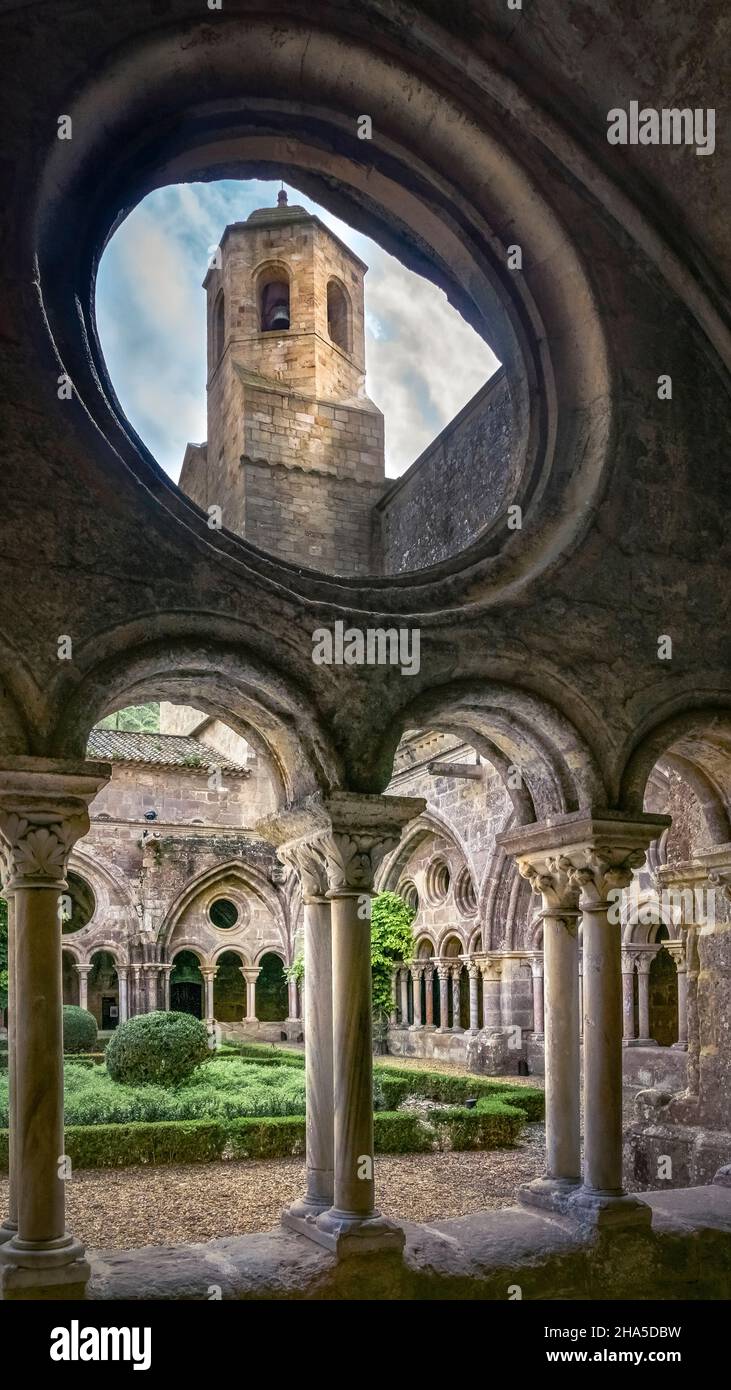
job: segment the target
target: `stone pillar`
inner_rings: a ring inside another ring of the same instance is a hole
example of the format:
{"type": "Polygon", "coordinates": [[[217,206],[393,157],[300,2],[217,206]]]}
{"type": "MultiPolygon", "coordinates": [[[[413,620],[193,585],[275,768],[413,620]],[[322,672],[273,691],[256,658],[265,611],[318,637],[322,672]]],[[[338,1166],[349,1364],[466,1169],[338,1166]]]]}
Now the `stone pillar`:
{"type": "MultiPolygon", "coordinates": [[[[164,1011],[170,1011],[171,989],[171,975],[173,967],[172,964],[165,963],[159,967],[162,987],[162,995],[161,1006],[164,1011]]],[[[121,1020],[121,974],[118,968],[118,976],[120,980],[120,1022],[121,1020]]]]}
{"type": "Polygon", "coordinates": [[[288,980],[288,1021],[293,1023],[298,1021],[298,1004],[297,983],[296,979],[292,978],[288,980]]]}
{"type": "Polygon", "coordinates": [[[79,978],[79,1007],[88,1011],[88,977],[92,968],[91,964],[75,964],[74,968],[78,974],[79,978]]]}
{"type": "Polygon", "coordinates": [[[407,968],[402,968],[399,973],[400,979],[400,1001],[401,1015],[400,1026],[407,1029],[409,1025],[408,1016],[408,986],[409,972],[407,968]]]}
{"type": "Polygon", "coordinates": [[[0,1287],[4,1299],[82,1297],[89,1273],[81,1244],[65,1231],[65,1190],[61,1175],[64,1150],[61,932],[59,916],[59,897],[66,887],[65,874],[72,845],[89,830],[88,805],[108,779],[110,770],[105,764],[58,762],[37,758],[7,758],[4,765],[0,795],[0,862],[4,890],[12,893],[14,905],[14,1062],[15,1097],[11,1112],[16,1125],[11,1150],[17,1181],[17,1232],[0,1246],[0,1287]]]}
{"type": "Polygon", "coordinates": [[[530,961],[532,977],[533,1005],[533,1031],[535,1036],[539,1037],[543,1036],[544,1030],[544,969],[543,958],[542,954],[532,956],[530,961]]]}
{"type": "Polygon", "coordinates": [[[639,1036],[637,1040],[641,1045],[654,1045],[654,1040],[650,1037],[649,1014],[649,972],[655,952],[643,952],[637,955],[639,1036]]]}
{"type": "Polygon", "coordinates": [[[157,964],[148,964],[144,968],[145,1006],[147,1013],[155,1012],[159,1009],[158,990],[158,968],[157,964]]]}
{"type": "Polygon", "coordinates": [[[297,872],[301,881],[304,910],[304,998],[306,1113],[306,1191],[284,1214],[283,1223],[293,1229],[311,1234],[307,1225],[332,1206],[334,1198],[333,1012],[331,907],[326,895],[328,886],[326,861],[323,855],[307,841],[284,842],[278,850],[279,858],[297,872]]]}
{"type": "Polygon", "coordinates": [[[413,1012],[414,1016],[413,1020],[412,1029],[419,1030],[423,1027],[421,992],[422,966],[412,966],[410,970],[412,980],[413,998],[413,1012]]]}
{"type": "Polygon", "coordinates": [[[666,946],[674,961],[676,967],[678,992],[678,1037],[673,1046],[676,1050],[686,1050],[688,1045],[688,982],[686,952],[684,940],[665,942],[666,946]]]}
{"type": "Polygon", "coordinates": [[[260,967],[240,966],[239,969],[245,981],[246,993],[246,1008],[245,1023],[259,1023],[256,1014],[256,1000],[255,993],[256,981],[260,973],[260,967]]]}
{"type": "MultiPolygon", "coordinates": [[[[117,966],[117,971],[119,991],[119,1024],[125,1022],[129,1016],[128,985],[128,967],[117,966]]],[[[172,967],[166,967],[167,973],[166,979],[167,985],[167,997],[166,1008],[169,1008],[169,973],[172,967]]]]}
{"type": "Polygon", "coordinates": [[[453,1019],[452,1028],[453,1033],[463,1032],[460,1022],[460,990],[461,962],[457,965],[452,965],[451,972],[452,1012],[453,1019]]]}
{"type": "Polygon", "coordinates": [[[138,1015],[144,1012],[142,1000],[141,983],[141,966],[138,964],[133,964],[132,969],[132,995],[131,1010],[133,1015],[138,1015]]]}
{"type": "Polygon", "coordinates": [[[433,990],[434,966],[430,964],[425,967],[424,975],[425,981],[425,991],[426,1015],[425,1026],[430,1029],[434,1029],[434,1001],[433,990]]]}
{"type": "Polygon", "coordinates": [[[204,1020],[208,1023],[212,1023],[214,1019],[214,985],[217,969],[215,966],[202,966],[201,971],[204,981],[204,993],[205,997],[204,1010],[204,1020]]]}
{"type": "MultiPolygon", "coordinates": [[[[370,903],[376,871],[384,856],[396,848],[404,825],[424,811],[424,800],[337,792],[302,811],[302,819],[320,820],[320,831],[308,837],[310,844],[325,861],[331,910],[332,956],[334,1155],[333,1204],[313,1221],[305,1223],[307,1233],[340,1256],[354,1250],[403,1250],[404,1231],[380,1216],[374,1204],[372,1060],[372,1002],[370,944],[370,903]]],[[[270,822],[261,823],[262,833],[278,833],[270,822]]],[[[295,820],[300,813],[293,811],[289,820],[295,820]]]]}
{"type": "Polygon", "coordinates": [[[0,1245],[11,1239],[17,1234],[18,1185],[19,1175],[15,1150],[17,1141],[16,1096],[17,1085],[16,1074],[16,1011],[14,903],[12,890],[8,884],[4,892],[7,903],[8,935],[8,961],[7,965],[8,979],[8,1028],[7,1033],[8,1055],[9,1171],[8,1213],[0,1227],[0,1245]]]}
{"type": "Polygon", "coordinates": [[[391,1005],[389,1017],[389,1023],[390,1027],[395,1028],[398,1024],[398,1001],[399,979],[400,971],[396,969],[392,970],[391,985],[391,1005]]]}
{"type": "Polygon", "coordinates": [[[578,956],[579,994],[579,1027],[580,1039],[583,1040],[584,1032],[584,990],[583,967],[583,950],[579,948],[578,956]]]}
{"type": "Polygon", "coordinates": [[[450,974],[449,967],[442,964],[437,966],[437,972],[439,981],[440,997],[440,1023],[438,1031],[443,1032],[448,1031],[448,1016],[449,982],[450,974]]]}
{"type": "Polygon", "coordinates": [[[492,959],[481,963],[481,967],[483,974],[483,1029],[499,1028],[502,1023],[501,990],[501,965],[492,959]]]}
{"type": "Polygon", "coordinates": [[[470,1034],[476,1034],[479,1030],[479,1007],[478,984],[479,973],[477,963],[471,962],[467,965],[469,981],[469,1013],[470,1017],[469,1028],[470,1034]]]}
{"type": "Polygon", "coordinates": [[[626,1043],[635,1039],[634,1004],[634,954],[624,950],[621,955],[622,983],[623,1038],[626,1043]]]}
{"type": "Polygon", "coordinates": [[[694,924],[686,930],[686,1021],[688,1041],[687,1070],[687,1091],[690,1096],[697,1097],[699,1092],[700,1033],[698,1011],[698,981],[700,966],[698,947],[698,928],[694,924]]]}

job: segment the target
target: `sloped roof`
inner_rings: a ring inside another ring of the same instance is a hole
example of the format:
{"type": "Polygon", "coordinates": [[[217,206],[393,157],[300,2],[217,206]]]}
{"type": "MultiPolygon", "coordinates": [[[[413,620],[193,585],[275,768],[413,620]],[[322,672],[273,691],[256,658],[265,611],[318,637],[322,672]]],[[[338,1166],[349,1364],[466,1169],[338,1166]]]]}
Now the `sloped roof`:
{"type": "Polygon", "coordinates": [[[96,728],[91,731],[87,747],[87,757],[94,760],[207,770],[214,767],[243,776],[250,776],[249,769],[226,758],[214,749],[189,736],[143,732],[138,733],[104,728],[96,728]]]}

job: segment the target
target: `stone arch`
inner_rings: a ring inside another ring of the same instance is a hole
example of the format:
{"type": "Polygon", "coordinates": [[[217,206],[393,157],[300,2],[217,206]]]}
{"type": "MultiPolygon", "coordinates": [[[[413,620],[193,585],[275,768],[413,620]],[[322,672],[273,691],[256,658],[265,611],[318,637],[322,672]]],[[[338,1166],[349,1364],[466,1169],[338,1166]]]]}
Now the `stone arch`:
{"type": "Polygon", "coordinates": [[[213,983],[213,1010],[216,1020],[223,1023],[240,1023],[246,1018],[246,984],[240,968],[249,964],[242,951],[233,945],[217,951],[211,962],[217,967],[213,983]]]}
{"type": "Polygon", "coordinates": [[[435,953],[434,945],[431,939],[426,933],[418,937],[414,943],[414,960],[424,960],[431,959],[435,953]]]}
{"type": "Polygon", "coordinates": [[[200,1019],[204,1019],[206,1006],[203,969],[210,966],[210,961],[206,960],[197,943],[181,942],[176,947],[171,956],[170,995],[170,1007],[173,1012],[187,1012],[200,1019]],[[189,962],[179,960],[184,956],[192,956],[197,963],[197,970],[189,962]]]}
{"type": "Polygon", "coordinates": [[[80,993],[79,986],[79,975],[75,968],[76,964],[80,963],[78,954],[64,945],[61,952],[62,992],[63,1004],[68,1005],[78,1006],[80,993]]]}
{"type": "Polygon", "coordinates": [[[120,963],[117,948],[113,945],[98,942],[89,951],[88,963],[91,967],[87,980],[87,1007],[94,1016],[100,1028],[106,1030],[116,1027],[119,1020],[119,973],[120,963]],[[99,958],[108,957],[112,964],[112,972],[105,976],[102,972],[105,963],[99,958]]]}
{"type": "MultiPolygon", "coordinates": [[[[505,105],[518,99],[502,68],[473,53],[475,76],[501,96],[479,103],[480,118],[443,84],[433,85],[433,64],[399,49],[397,58],[349,35],[347,45],[330,15],[331,32],[288,20],[285,41],[274,18],[229,16],[226,44],[189,43],[186,30],[167,25],[139,41],[132,61],[120,53],[97,71],[70,104],[75,129],[85,134],[73,161],[55,147],[49,153],[38,204],[37,247],[42,302],[61,360],[78,390],[79,400],[130,467],[142,473],[150,464],[126,426],[107,378],[93,322],[91,281],[104,237],[144,190],[201,170],[202,148],[208,175],[220,168],[239,173],[255,167],[298,184],[359,227],[375,230],[388,248],[399,238],[410,263],[424,267],[472,321],[493,320],[495,346],[503,363],[523,364],[515,405],[518,416],[531,416],[531,401],[537,402],[520,473],[519,495],[538,499],[554,459],[571,438],[577,411],[587,414],[581,469],[564,469],[559,481],[566,505],[536,508],[538,529],[550,544],[535,543],[526,561],[533,569],[586,524],[589,498],[597,496],[611,422],[609,360],[593,294],[582,260],[561,219],[526,168],[527,142],[518,154],[505,139],[505,105]],[[371,98],[383,113],[364,162],[351,115],[355,75],[360,109],[371,98]],[[525,254],[521,277],[506,271],[506,245],[495,229],[520,225],[525,254]],[[563,275],[545,278],[546,247],[563,267],[563,275]],[[95,201],[76,196],[81,187],[104,187],[95,201]],[[132,142],[139,153],[135,163],[119,156],[132,142]],[[261,59],[265,58],[266,94],[262,96],[261,59]],[[277,121],[265,119],[270,107],[277,109],[277,121]]],[[[521,109],[531,128],[531,154],[545,166],[543,143],[550,125],[543,110],[525,110],[526,93],[520,93],[521,109]]],[[[565,134],[555,132],[562,155],[584,178],[589,166],[565,134]]],[[[521,542],[498,527],[478,544],[519,548],[521,542]]],[[[170,487],[159,493],[166,506],[181,513],[183,504],[170,487]]],[[[438,66],[452,61],[442,42],[433,55],[438,66]]],[[[215,544],[235,554],[230,538],[218,537],[215,544]]],[[[434,45],[439,30],[420,18],[434,45]]]]}
{"type": "Polygon", "coordinates": [[[340,279],[332,276],[327,283],[326,299],[328,334],[332,342],[348,355],[352,352],[352,307],[349,293],[340,279]]]}
{"type": "Polygon", "coordinates": [[[183,952],[187,952],[197,957],[200,967],[205,968],[209,967],[212,963],[210,958],[198,942],[188,939],[183,938],[179,941],[174,943],[171,953],[170,959],[173,964],[177,955],[183,952]]]}
{"type": "Polygon", "coordinates": [[[211,317],[211,341],[212,345],[211,368],[215,369],[219,362],[223,353],[225,342],[226,318],[226,305],[224,289],[220,288],[214,300],[211,317]]]}
{"type": "Polygon", "coordinates": [[[585,738],[558,707],[524,689],[486,681],[474,686],[459,682],[425,692],[399,713],[398,719],[385,736],[381,756],[385,758],[389,747],[391,762],[400,736],[408,728],[432,729],[451,734],[458,734],[496,769],[512,804],[516,823],[520,825],[603,803],[606,793],[597,760],[585,738]]]}
{"type": "Polygon", "coordinates": [[[258,328],[260,332],[280,332],[289,331],[291,322],[291,272],[287,264],[282,261],[264,263],[256,269],[254,279],[258,319],[258,328]]]}
{"type": "MultiPolygon", "coordinates": [[[[188,882],[170,905],[160,926],[158,940],[163,947],[178,949],[174,931],[188,908],[200,898],[207,896],[211,901],[222,894],[225,886],[235,893],[232,883],[240,885],[239,890],[242,902],[251,894],[258,898],[271,914],[283,942],[287,940],[287,924],[283,903],[275,888],[261,869],[237,860],[230,860],[206,869],[188,882]]],[[[225,938],[210,924],[211,945],[207,955],[207,963],[211,962],[220,949],[241,949],[240,934],[245,935],[248,921],[241,921],[225,938]]]]}
{"type": "Polygon", "coordinates": [[[436,953],[440,956],[445,956],[457,958],[466,953],[465,943],[461,936],[453,926],[445,928],[438,941],[438,948],[436,953]]]}
{"type": "MultiPolygon", "coordinates": [[[[84,842],[75,844],[69,859],[69,871],[77,873],[89,882],[95,897],[95,912],[88,924],[77,933],[87,954],[98,947],[94,934],[102,923],[108,929],[110,916],[116,916],[124,941],[128,942],[137,930],[138,922],[130,882],[111,860],[102,859],[98,852],[84,842]]],[[[108,948],[124,955],[124,949],[120,942],[113,943],[109,941],[108,948]]]]}
{"type": "Polygon", "coordinates": [[[699,802],[711,845],[730,842],[731,838],[731,711],[722,707],[700,706],[657,719],[626,751],[619,777],[619,804],[634,812],[643,810],[647,786],[654,768],[660,763],[672,768],[687,781],[699,802]]]}
{"type": "Polygon", "coordinates": [[[255,963],[259,965],[260,971],[256,985],[256,1007],[258,1019],[262,1022],[285,1022],[288,1011],[288,997],[287,984],[284,974],[285,959],[280,949],[265,948],[257,955],[255,963]]]}
{"type": "MultiPolygon", "coordinates": [[[[140,625],[134,623],[133,630],[114,629],[75,649],[75,663],[85,674],[61,712],[51,742],[58,755],[84,757],[89,730],[107,714],[125,706],[160,700],[193,705],[232,727],[267,758],[275,776],[280,802],[290,802],[321,789],[332,789],[340,783],[339,762],[320,720],[301,689],[253,654],[235,646],[208,641],[136,641],[140,625]]],[[[150,615],[150,628],[156,624],[155,615],[150,615]]]]}

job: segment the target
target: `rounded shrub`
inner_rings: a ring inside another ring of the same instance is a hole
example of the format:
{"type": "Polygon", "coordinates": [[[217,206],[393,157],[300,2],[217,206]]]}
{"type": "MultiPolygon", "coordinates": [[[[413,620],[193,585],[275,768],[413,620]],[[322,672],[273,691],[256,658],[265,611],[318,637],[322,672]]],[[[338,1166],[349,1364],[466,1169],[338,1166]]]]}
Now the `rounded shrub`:
{"type": "Polygon", "coordinates": [[[108,1073],[114,1081],[129,1084],[142,1084],[175,1085],[185,1080],[209,1055],[207,1030],[203,1022],[186,1013],[158,1011],[133,1017],[117,1027],[106,1048],[106,1064],[108,1073]]]}
{"type": "Polygon", "coordinates": [[[96,1019],[90,1012],[77,1006],[69,1005],[63,1005],[63,1042],[64,1052],[70,1053],[93,1052],[96,1046],[98,1031],[96,1019]]]}

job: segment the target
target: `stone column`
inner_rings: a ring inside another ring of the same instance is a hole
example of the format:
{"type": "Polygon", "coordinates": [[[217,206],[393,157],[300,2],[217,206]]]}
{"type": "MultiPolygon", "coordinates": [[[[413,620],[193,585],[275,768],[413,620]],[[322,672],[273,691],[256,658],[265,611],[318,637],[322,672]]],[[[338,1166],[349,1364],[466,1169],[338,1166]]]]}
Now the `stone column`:
{"type": "Polygon", "coordinates": [[[391,982],[391,1007],[389,1017],[389,1024],[392,1029],[398,1026],[398,1010],[399,970],[394,969],[392,973],[391,982]]]}
{"type": "MultiPolygon", "coordinates": [[[[129,1016],[128,985],[128,967],[117,966],[117,971],[119,990],[119,1024],[125,1022],[129,1016]]],[[[166,979],[167,985],[167,993],[166,1008],[169,1008],[169,972],[172,967],[166,967],[167,973],[166,979]]]]}
{"type": "Polygon", "coordinates": [[[149,1013],[158,1011],[159,1004],[158,995],[158,966],[155,964],[149,964],[144,967],[145,1001],[146,1012],[149,1013]]]}
{"type": "Polygon", "coordinates": [[[334,1204],[309,1224],[307,1233],[340,1256],[354,1250],[403,1249],[404,1231],[380,1216],[374,1205],[371,960],[370,955],[370,904],[375,874],[383,858],[397,846],[404,825],[424,810],[423,800],[336,792],[321,803],[325,824],[313,843],[326,862],[332,929],[334,1148],[334,1204]]]}
{"type": "Polygon", "coordinates": [[[634,1004],[634,954],[624,950],[621,955],[622,983],[623,1040],[627,1042],[635,1039],[634,1004]]]}
{"type": "Polygon", "coordinates": [[[424,975],[425,983],[426,1019],[425,1026],[430,1029],[434,1029],[434,1003],[433,990],[434,966],[430,964],[425,967],[424,975]]]}
{"type": "Polygon", "coordinates": [[[0,796],[0,864],[4,891],[13,893],[14,909],[15,1097],[11,1113],[16,1124],[11,1150],[17,1181],[17,1232],[0,1246],[0,1287],[4,1299],[82,1297],[89,1273],[81,1244],[65,1231],[65,1197],[62,1162],[64,1151],[61,933],[58,896],[66,889],[65,873],[73,844],[89,830],[88,805],[108,779],[111,770],[104,764],[59,762],[38,758],[7,758],[4,763],[0,796]]]}
{"type": "Polygon", "coordinates": [[[297,980],[293,978],[288,980],[288,1022],[296,1023],[298,1020],[298,1007],[297,980]]]}
{"type": "MultiPolygon", "coordinates": [[[[561,1208],[580,1185],[580,1080],[578,938],[578,891],[571,879],[571,865],[559,853],[549,854],[542,846],[538,853],[518,855],[519,873],[529,880],[533,889],[542,899],[543,940],[546,1125],[546,1176],[521,1189],[520,1198],[529,1204],[561,1208]]],[[[540,839],[551,844],[551,827],[544,827],[540,839]]]]}
{"type": "Polygon", "coordinates": [[[479,1030],[479,1008],[478,985],[479,971],[476,962],[471,962],[467,965],[469,981],[469,1011],[470,1015],[469,1030],[470,1034],[476,1034],[479,1030]]]}
{"type": "Polygon", "coordinates": [[[297,872],[301,882],[304,910],[304,1004],[306,1108],[306,1191],[284,1214],[282,1222],[293,1229],[310,1234],[307,1225],[332,1206],[334,1197],[333,1008],[331,907],[326,895],[328,886],[326,861],[323,855],[307,840],[282,843],[278,850],[279,858],[297,872]]]}
{"type": "Polygon", "coordinates": [[[88,977],[92,968],[91,964],[74,964],[74,968],[78,974],[79,978],[79,1007],[88,1011],[88,977]]]}
{"type": "Polygon", "coordinates": [[[448,1008],[450,971],[448,966],[441,964],[437,966],[437,972],[439,980],[440,998],[440,1023],[438,1031],[443,1032],[448,1031],[448,1008]]]}
{"type": "Polygon", "coordinates": [[[461,964],[451,966],[452,1017],[453,1015],[452,1031],[456,1033],[465,1031],[461,1028],[460,1019],[460,988],[461,964]]]}
{"type": "MultiPolygon", "coordinates": [[[[165,963],[159,967],[159,971],[162,984],[162,1007],[163,1011],[170,1011],[171,990],[171,975],[173,967],[172,964],[165,963]]],[[[121,1001],[122,995],[121,974],[118,967],[118,975],[120,982],[120,1022],[121,1020],[121,1001]]]]}
{"type": "Polygon", "coordinates": [[[138,1015],[144,1012],[142,1000],[141,981],[141,966],[138,964],[133,964],[132,969],[132,1011],[133,1015],[138,1015]]]}
{"type": "Polygon", "coordinates": [[[686,1050],[688,1045],[688,981],[685,943],[681,940],[665,943],[676,965],[678,992],[678,1037],[673,1047],[678,1050],[686,1050]]]}
{"type": "Polygon", "coordinates": [[[580,946],[578,954],[579,996],[579,1027],[580,1039],[583,1040],[584,1032],[584,990],[583,967],[583,951],[580,946]]]}
{"type": "Polygon", "coordinates": [[[481,962],[481,967],[483,974],[483,1029],[500,1028],[502,1021],[501,992],[501,967],[498,961],[491,960],[481,962]]]}
{"type": "Polygon", "coordinates": [[[243,966],[239,968],[243,976],[246,983],[246,1023],[251,1024],[258,1023],[258,1019],[256,1013],[256,983],[260,973],[260,967],[243,966]]]}
{"type": "Polygon", "coordinates": [[[698,936],[698,928],[694,924],[686,929],[686,1022],[688,1042],[687,1065],[687,1091],[690,1096],[697,1097],[699,1092],[700,1034],[698,1012],[698,981],[700,966],[697,940],[698,936]]]}
{"type": "Polygon", "coordinates": [[[208,1023],[214,1022],[214,985],[217,969],[215,966],[202,966],[201,971],[204,981],[204,992],[205,996],[204,1011],[204,1020],[208,1023]]]}
{"type": "Polygon", "coordinates": [[[649,1014],[649,972],[655,952],[642,952],[637,955],[638,991],[639,1037],[637,1041],[643,1045],[654,1045],[654,1040],[650,1037],[649,1014]]]}
{"type": "Polygon", "coordinates": [[[421,1030],[423,1023],[422,1017],[421,990],[422,966],[412,966],[410,970],[412,980],[413,998],[413,1010],[414,1016],[412,1025],[412,1029],[417,1030],[421,1030]]]}
{"type": "Polygon", "coordinates": [[[402,968],[399,973],[400,981],[400,999],[401,1017],[400,1026],[407,1029],[409,1025],[408,1018],[408,985],[409,973],[407,968],[402,968]]]}
{"type": "Polygon", "coordinates": [[[544,1034],[544,972],[543,958],[542,954],[532,956],[530,961],[532,977],[533,1003],[533,1031],[535,1036],[540,1037],[544,1034]]]}
{"type": "Polygon", "coordinates": [[[17,1235],[18,1188],[19,1176],[15,1150],[17,1141],[16,1096],[17,1083],[16,1076],[16,1012],[14,903],[12,890],[8,884],[3,892],[7,902],[8,936],[8,1005],[8,1024],[7,1035],[8,1053],[9,1175],[8,1213],[0,1227],[0,1245],[17,1235]]]}

